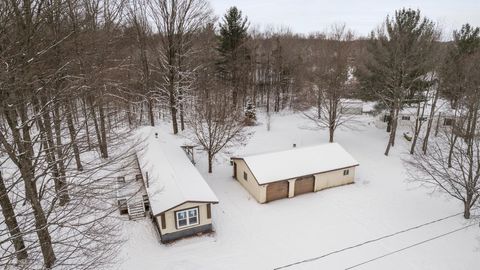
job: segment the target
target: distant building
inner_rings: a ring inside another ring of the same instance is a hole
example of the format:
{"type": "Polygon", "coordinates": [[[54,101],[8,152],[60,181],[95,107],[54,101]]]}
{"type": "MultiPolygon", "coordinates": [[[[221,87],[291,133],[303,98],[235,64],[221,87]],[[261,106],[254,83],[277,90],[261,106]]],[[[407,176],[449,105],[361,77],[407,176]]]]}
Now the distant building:
{"type": "Polygon", "coordinates": [[[233,166],[233,177],[260,203],[264,203],[280,199],[297,196],[301,194],[313,192],[332,187],[353,183],[355,175],[355,169],[359,165],[357,161],[337,143],[326,144],[299,148],[278,152],[242,157],[235,157],[231,158],[233,166]]]}

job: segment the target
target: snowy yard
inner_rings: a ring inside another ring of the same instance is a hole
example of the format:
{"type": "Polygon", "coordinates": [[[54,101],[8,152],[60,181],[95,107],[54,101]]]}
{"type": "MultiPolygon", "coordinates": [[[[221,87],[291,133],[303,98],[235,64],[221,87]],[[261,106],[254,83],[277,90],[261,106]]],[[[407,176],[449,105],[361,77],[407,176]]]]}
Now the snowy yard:
{"type": "MultiPolygon", "coordinates": [[[[480,263],[480,229],[476,225],[431,241],[394,253],[396,251],[468,225],[461,215],[462,205],[439,194],[406,180],[406,171],[401,160],[408,145],[401,135],[397,137],[398,142],[388,158],[383,155],[388,134],[372,125],[373,118],[364,117],[362,125],[353,130],[337,130],[336,139],[360,164],[356,172],[355,184],[339,187],[260,205],[239,183],[232,178],[232,169],[226,155],[215,162],[213,174],[208,175],[205,155],[197,155],[197,166],[221,202],[213,207],[214,234],[181,240],[165,246],[158,242],[150,220],[136,221],[125,221],[124,228],[127,241],[118,257],[120,269],[272,269],[306,260],[308,261],[284,269],[345,269],[387,254],[392,254],[359,266],[354,269],[476,269],[480,263]],[[438,221],[380,240],[319,258],[326,254],[427,223],[438,221]]],[[[309,123],[299,115],[285,114],[272,116],[271,131],[266,130],[265,119],[261,118],[253,136],[245,147],[238,148],[231,154],[247,154],[288,149],[295,143],[298,147],[328,142],[328,132],[308,129],[309,123]]]]}

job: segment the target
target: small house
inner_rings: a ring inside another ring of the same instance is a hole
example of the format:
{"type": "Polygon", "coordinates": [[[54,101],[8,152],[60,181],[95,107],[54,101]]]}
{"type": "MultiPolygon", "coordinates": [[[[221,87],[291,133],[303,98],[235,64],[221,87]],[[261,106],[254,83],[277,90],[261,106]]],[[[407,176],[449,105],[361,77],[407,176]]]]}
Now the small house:
{"type": "Polygon", "coordinates": [[[138,162],[148,197],[152,220],[163,244],[168,242],[185,237],[212,231],[212,205],[218,203],[218,199],[182,148],[171,135],[159,132],[159,130],[151,127],[145,127],[139,131],[139,141],[136,153],[138,162]]]}
{"type": "Polygon", "coordinates": [[[235,157],[231,158],[233,166],[233,177],[260,203],[264,203],[280,199],[294,197],[305,193],[309,193],[332,187],[353,183],[355,176],[355,170],[359,163],[341,146],[337,143],[326,144],[299,148],[294,148],[290,150],[242,157],[235,157]]]}

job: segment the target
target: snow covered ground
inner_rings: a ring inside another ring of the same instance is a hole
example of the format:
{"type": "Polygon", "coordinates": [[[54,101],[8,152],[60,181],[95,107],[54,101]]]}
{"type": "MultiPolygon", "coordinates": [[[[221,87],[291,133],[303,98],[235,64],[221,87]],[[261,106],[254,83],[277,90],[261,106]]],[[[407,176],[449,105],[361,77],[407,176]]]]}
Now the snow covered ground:
{"type": "MultiPolygon", "coordinates": [[[[125,221],[124,228],[127,241],[119,256],[118,269],[272,269],[302,261],[306,261],[282,269],[345,269],[360,264],[352,269],[480,269],[480,228],[476,225],[422,244],[418,243],[469,225],[460,214],[462,207],[458,202],[406,180],[406,170],[402,162],[408,145],[402,137],[398,136],[398,142],[388,158],[383,155],[388,133],[373,126],[374,118],[364,118],[361,125],[352,130],[337,130],[336,139],[361,165],[357,168],[356,183],[349,185],[264,204],[258,204],[243,187],[232,178],[232,169],[226,156],[219,158],[214,166],[214,174],[208,175],[205,156],[197,155],[197,166],[221,202],[213,207],[214,235],[186,239],[167,245],[158,243],[150,221],[125,221]],[[398,232],[404,230],[408,231],[352,248],[349,247],[398,232]],[[406,230],[429,222],[434,222],[414,229],[406,230]],[[414,247],[395,252],[409,246],[414,247]]],[[[294,142],[298,147],[323,143],[328,140],[327,131],[309,129],[309,121],[296,114],[286,113],[272,116],[271,131],[267,131],[265,123],[254,127],[255,133],[246,146],[235,149],[232,154],[237,155],[289,149],[294,142]]],[[[259,122],[267,122],[261,116],[259,122]]]]}

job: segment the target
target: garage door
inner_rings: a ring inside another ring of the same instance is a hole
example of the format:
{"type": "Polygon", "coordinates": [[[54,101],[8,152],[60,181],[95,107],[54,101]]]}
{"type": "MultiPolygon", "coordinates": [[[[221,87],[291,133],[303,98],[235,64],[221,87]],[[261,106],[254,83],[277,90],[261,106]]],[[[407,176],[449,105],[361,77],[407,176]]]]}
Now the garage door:
{"type": "Polygon", "coordinates": [[[288,197],[288,189],[289,185],[288,181],[279,181],[281,182],[276,182],[268,184],[266,192],[267,192],[266,197],[266,201],[268,202],[288,197]]]}
{"type": "Polygon", "coordinates": [[[309,176],[305,177],[299,178],[295,181],[295,190],[294,192],[295,196],[306,193],[309,193],[314,191],[314,176],[309,176]]]}

